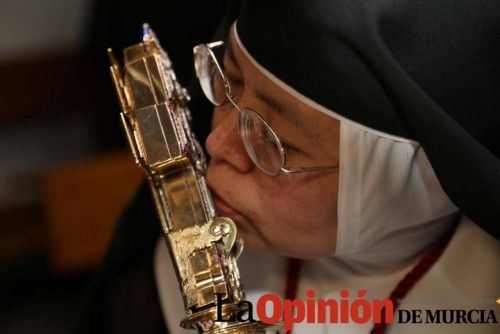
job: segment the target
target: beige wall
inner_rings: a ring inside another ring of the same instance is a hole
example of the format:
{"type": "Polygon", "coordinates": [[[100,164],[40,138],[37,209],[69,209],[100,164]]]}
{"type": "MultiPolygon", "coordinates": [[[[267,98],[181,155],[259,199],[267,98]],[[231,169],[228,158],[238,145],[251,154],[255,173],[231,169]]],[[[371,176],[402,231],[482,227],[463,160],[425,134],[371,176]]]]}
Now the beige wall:
{"type": "Polygon", "coordinates": [[[93,2],[92,0],[0,0],[0,60],[19,57],[25,55],[52,53],[56,51],[72,51],[79,48],[83,42],[85,31],[87,27],[90,8],[93,2]]]}

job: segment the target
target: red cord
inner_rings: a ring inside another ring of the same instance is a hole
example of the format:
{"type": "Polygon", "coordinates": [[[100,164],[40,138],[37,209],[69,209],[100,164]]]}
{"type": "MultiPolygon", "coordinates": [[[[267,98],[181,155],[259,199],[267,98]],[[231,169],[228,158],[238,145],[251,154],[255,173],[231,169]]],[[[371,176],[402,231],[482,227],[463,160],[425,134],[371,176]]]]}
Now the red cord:
{"type": "MultiPolygon", "coordinates": [[[[406,275],[397,285],[388,298],[394,303],[394,313],[399,306],[398,301],[404,298],[415,285],[432,267],[437,261],[447,247],[451,238],[454,233],[455,229],[453,229],[437,242],[432,248],[406,275]]],[[[287,271],[285,293],[285,298],[291,300],[296,299],[297,290],[301,264],[301,260],[289,257],[287,265],[287,271]]],[[[383,322],[381,323],[375,324],[370,333],[371,334],[380,334],[384,333],[387,327],[388,323],[383,322]]],[[[385,319],[385,307],[382,311],[381,319],[385,319]]],[[[292,334],[292,330],[288,330],[286,334],[292,334]]]]}
{"type": "MultiPolygon", "coordinates": [[[[394,313],[399,306],[398,300],[399,301],[404,298],[414,286],[430,269],[438,260],[446,248],[455,230],[453,229],[437,242],[434,246],[413,268],[397,285],[390,295],[389,298],[392,302],[394,306],[394,313]]],[[[384,333],[389,323],[381,322],[382,323],[375,324],[370,333],[371,334],[380,334],[384,333]]],[[[385,319],[385,307],[381,314],[381,319],[385,319]]]]}
{"type": "MultiPolygon", "coordinates": [[[[298,280],[300,272],[301,260],[293,258],[288,258],[287,269],[286,283],[285,292],[285,299],[292,300],[296,299],[298,284],[298,280]]],[[[285,333],[287,334],[291,334],[293,328],[285,333]]]]}

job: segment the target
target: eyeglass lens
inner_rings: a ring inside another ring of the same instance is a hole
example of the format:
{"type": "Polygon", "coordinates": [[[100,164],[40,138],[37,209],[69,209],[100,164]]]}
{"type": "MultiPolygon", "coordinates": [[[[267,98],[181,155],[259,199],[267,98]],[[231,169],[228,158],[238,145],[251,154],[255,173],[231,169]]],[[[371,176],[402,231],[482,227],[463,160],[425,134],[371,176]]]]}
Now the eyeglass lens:
{"type": "MultiPolygon", "coordinates": [[[[280,171],[284,163],[284,155],[281,149],[280,141],[274,132],[269,126],[257,113],[250,109],[245,108],[240,112],[239,125],[240,135],[242,139],[244,146],[250,158],[261,170],[270,175],[277,175],[280,171]]],[[[201,45],[196,55],[196,64],[199,80],[203,91],[208,99],[215,105],[219,106],[227,102],[230,91],[228,84],[218,67],[213,56],[210,52],[207,46],[201,45]]]]}
{"type": "Polygon", "coordinates": [[[275,134],[263,120],[260,116],[256,114],[253,110],[247,109],[243,109],[240,119],[240,133],[247,152],[254,163],[267,173],[267,174],[274,175],[278,174],[283,164],[284,157],[280,147],[279,141],[275,134]]]}
{"type": "Polygon", "coordinates": [[[203,91],[208,99],[215,105],[219,106],[226,102],[226,86],[225,81],[218,67],[210,53],[208,47],[201,45],[198,50],[196,62],[199,80],[203,91]]]}

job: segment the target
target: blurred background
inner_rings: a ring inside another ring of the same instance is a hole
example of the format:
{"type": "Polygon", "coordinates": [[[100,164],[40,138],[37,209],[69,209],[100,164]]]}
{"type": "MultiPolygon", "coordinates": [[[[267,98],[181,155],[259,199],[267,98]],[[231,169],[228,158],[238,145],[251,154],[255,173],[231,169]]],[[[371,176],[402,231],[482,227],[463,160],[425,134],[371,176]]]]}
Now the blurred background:
{"type": "Polygon", "coordinates": [[[181,83],[188,86],[192,75],[192,46],[202,41],[210,41],[214,28],[222,13],[223,1],[169,1],[165,0],[127,1],[103,0],[1,0],[0,5],[0,333],[70,333],[85,293],[110,241],[116,221],[142,181],[141,171],[134,166],[126,148],[118,121],[118,108],[108,72],[106,48],[113,47],[119,56],[123,47],[139,42],[142,22],[150,22],[172,59],[181,83]]]}

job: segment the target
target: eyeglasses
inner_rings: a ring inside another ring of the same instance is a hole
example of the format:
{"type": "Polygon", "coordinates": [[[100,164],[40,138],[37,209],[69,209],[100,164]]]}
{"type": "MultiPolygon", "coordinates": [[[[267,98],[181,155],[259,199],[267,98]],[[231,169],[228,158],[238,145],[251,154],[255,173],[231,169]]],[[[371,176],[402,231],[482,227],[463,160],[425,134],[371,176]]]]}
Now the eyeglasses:
{"type": "Polygon", "coordinates": [[[286,149],[275,132],[262,117],[253,110],[248,108],[240,108],[235,101],[231,91],[231,87],[227,78],[218,62],[214,53],[214,49],[222,46],[223,42],[219,41],[208,44],[201,44],[193,48],[195,70],[203,91],[207,98],[211,102],[216,106],[220,106],[230,103],[239,113],[239,133],[244,146],[247,153],[255,165],[265,173],[272,176],[275,176],[282,172],[286,174],[293,174],[305,172],[330,172],[337,171],[339,167],[331,166],[305,167],[292,168],[288,165],[286,149]]]}

